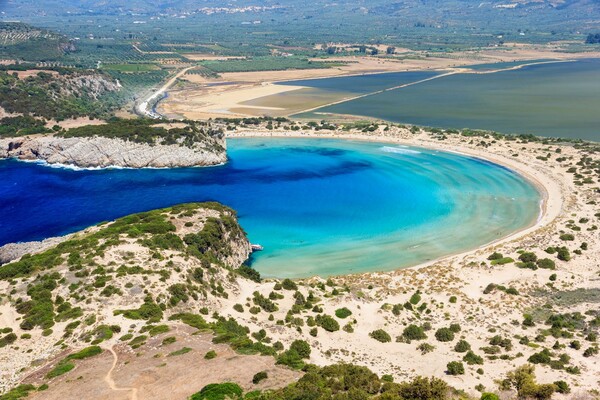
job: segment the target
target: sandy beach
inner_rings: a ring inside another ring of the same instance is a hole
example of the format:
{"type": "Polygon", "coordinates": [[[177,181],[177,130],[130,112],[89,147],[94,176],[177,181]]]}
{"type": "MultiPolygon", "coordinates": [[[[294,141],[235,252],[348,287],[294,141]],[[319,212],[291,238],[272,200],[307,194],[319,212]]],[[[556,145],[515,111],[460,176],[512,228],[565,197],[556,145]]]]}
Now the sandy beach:
{"type": "MultiPolygon", "coordinates": [[[[211,297],[189,301],[184,307],[190,309],[207,306],[225,317],[231,316],[254,332],[264,329],[270,340],[282,342],[286,348],[296,339],[306,340],[312,347],[310,362],[321,366],[344,361],[370,367],[377,374],[391,374],[398,382],[418,375],[439,377],[476,398],[480,389],[498,392],[497,381],[515,368],[526,363],[531,355],[557,341],[561,349],[552,354],[566,353],[577,374],[538,364],[535,372],[541,383],[563,380],[571,385],[572,393],[556,397],[587,399],[588,391],[597,387],[600,373],[595,357],[588,357],[568,345],[571,339],[549,337],[543,343],[534,340],[541,330],[547,327],[543,318],[532,327],[521,324],[526,313],[537,315],[550,307],[551,313],[587,312],[596,308],[597,300],[593,294],[600,289],[597,269],[600,262],[600,243],[595,226],[597,194],[593,185],[577,186],[569,169],[585,153],[574,146],[448,135],[444,140],[428,132],[412,133],[408,129],[382,124],[372,133],[335,131],[330,133],[242,128],[228,132],[228,137],[314,137],[365,140],[454,152],[487,160],[507,167],[529,179],[543,195],[539,218],[530,226],[501,239],[469,251],[448,256],[406,269],[339,276],[327,281],[317,277],[297,281],[298,291],[305,297],[316,296],[324,314],[333,315],[342,306],[353,312],[350,318],[338,319],[341,330],[330,332],[320,330],[313,335],[311,328],[305,325],[303,313],[297,322],[284,322],[296,300],[294,291],[279,291],[278,311],[248,313],[255,291],[269,298],[277,280],[268,280],[258,283],[243,279],[227,283],[228,298],[211,297]],[[534,252],[538,258],[553,258],[556,269],[521,269],[516,263],[494,264],[487,257],[495,251],[517,261],[523,251],[534,252]],[[453,376],[446,374],[446,364],[463,358],[454,348],[458,338],[467,341],[475,354],[483,357],[482,365],[466,365],[466,374],[453,376]],[[425,341],[402,340],[403,330],[410,324],[428,325],[425,341]],[[453,342],[436,341],[434,331],[458,323],[460,331],[453,342]],[[571,249],[572,260],[564,261],[544,252],[544,248],[566,245],[571,249]],[[382,343],[369,336],[376,329],[386,330],[392,338],[392,343],[382,343]],[[423,312],[406,309],[405,305],[418,290],[423,312]],[[489,344],[496,335],[511,341],[510,351],[489,344]],[[564,242],[559,236],[566,231],[574,233],[574,242],[564,242]],[[492,283],[498,287],[511,288],[517,295],[498,289],[487,290],[492,283]],[[434,346],[431,351],[423,352],[419,346],[422,342],[434,346]],[[569,228],[575,222],[583,227],[575,232],[569,228]],[[493,349],[502,356],[489,355],[493,349]]],[[[57,350],[51,346],[58,338],[54,335],[43,337],[33,330],[35,340],[21,343],[20,348],[5,348],[0,351],[0,361],[9,367],[3,378],[6,382],[38,382],[40,367],[31,367],[33,360],[54,357],[57,350]]],[[[101,263],[123,263],[123,254],[131,254],[133,263],[153,262],[151,252],[133,241],[127,240],[96,262],[101,263]]],[[[110,310],[132,306],[130,295],[105,303],[99,310],[101,323],[128,326],[132,322],[114,314],[110,310]]],[[[20,335],[18,316],[6,301],[0,307],[0,326],[10,327],[20,335]]],[[[158,277],[153,276],[141,285],[167,289],[158,277]]],[[[145,380],[136,378],[121,385],[142,390],[145,380]]],[[[171,259],[190,269],[195,262],[172,254],[171,259]]],[[[52,393],[63,393],[66,381],[59,378],[52,393]]],[[[117,337],[101,345],[105,347],[119,344],[117,337]]],[[[586,347],[596,345],[576,333],[586,347]]],[[[2,281],[0,290],[7,291],[7,282],[2,281]]],[[[90,382],[97,382],[97,375],[89,375],[90,382]]],[[[509,392],[500,395],[502,399],[512,398],[509,392]]],[[[113,285],[122,285],[126,281],[113,281],[113,285]]],[[[145,371],[156,368],[146,364],[145,371]]],[[[132,374],[142,373],[134,368],[132,374]]]]}

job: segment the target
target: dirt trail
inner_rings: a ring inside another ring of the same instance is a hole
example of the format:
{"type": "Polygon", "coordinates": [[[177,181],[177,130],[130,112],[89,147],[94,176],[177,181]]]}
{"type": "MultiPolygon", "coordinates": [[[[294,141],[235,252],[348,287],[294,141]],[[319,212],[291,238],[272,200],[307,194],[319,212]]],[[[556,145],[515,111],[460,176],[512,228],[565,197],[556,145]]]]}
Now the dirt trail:
{"type": "Polygon", "coordinates": [[[107,349],[113,355],[113,361],[112,365],[110,369],[105,376],[104,381],[110,386],[111,390],[118,391],[131,391],[131,400],[138,400],[138,389],[133,387],[118,387],[114,381],[112,377],[112,373],[116,366],[118,361],[118,357],[115,351],[114,351],[112,347],[107,349]]]}

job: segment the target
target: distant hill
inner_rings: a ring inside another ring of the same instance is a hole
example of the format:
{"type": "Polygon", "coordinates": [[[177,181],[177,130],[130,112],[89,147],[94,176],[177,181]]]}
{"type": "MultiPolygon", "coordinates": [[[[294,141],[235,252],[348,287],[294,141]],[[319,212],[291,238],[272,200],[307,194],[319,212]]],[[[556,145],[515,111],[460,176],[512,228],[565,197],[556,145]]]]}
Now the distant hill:
{"type": "Polygon", "coordinates": [[[374,16],[406,23],[410,22],[443,25],[462,25],[485,28],[490,25],[496,28],[526,27],[535,23],[541,29],[548,29],[566,27],[574,28],[594,24],[600,16],[600,0],[496,0],[484,1],[462,0],[368,0],[342,0],[335,2],[324,0],[249,0],[227,3],[217,0],[208,0],[201,2],[190,0],[175,0],[150,2],[139,0],[75,0],[25,0],[17,2],[12,2],[0,8],[6,15],[25,19],[31,16],[49,15],[60,16],[120,15],[135,14],[142,16],[163,14],[204,12],[204,13],[229,15],[238,13],[250,16],[257,14],[287,16],[294,18],[300,16],[328,19],[337,17],[342,19],[346,16],[363,15],[368,20],[368,16],[374,16]]]}
{"type": "Polygon", "coordinates": [[[74,44],[65,36],[47,30],[36,28],[26,24],[22,23],[0,22],[0,59],[7,59],[35,61],[53,61],[58,59],[67,53],[75,50],[74,44]]]}

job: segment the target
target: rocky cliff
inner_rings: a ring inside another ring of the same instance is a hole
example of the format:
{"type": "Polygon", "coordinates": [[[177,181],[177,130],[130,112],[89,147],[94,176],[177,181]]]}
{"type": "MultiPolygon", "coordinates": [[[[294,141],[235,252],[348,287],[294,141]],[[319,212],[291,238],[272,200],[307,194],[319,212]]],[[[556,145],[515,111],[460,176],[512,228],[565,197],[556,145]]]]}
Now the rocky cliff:
{"type": "Polygon", "coordinates": [[[14,158],[22,160],[36,160],[45,161],[51,164],[63,164],[86,168],[91,167],[107,167],[112,166],[138,168],[149,167],[180,167],[203,166],[222,164],[227,161],[225,142],[224,138],[214,137],[206,138],[210,143],[195,143],[189,147],[178,144],[158,144],[139,143],[116,138],[96,137],[75,137],[67,138],[55,136],[32,136],[0,139],[0,158],[14,158]]]}

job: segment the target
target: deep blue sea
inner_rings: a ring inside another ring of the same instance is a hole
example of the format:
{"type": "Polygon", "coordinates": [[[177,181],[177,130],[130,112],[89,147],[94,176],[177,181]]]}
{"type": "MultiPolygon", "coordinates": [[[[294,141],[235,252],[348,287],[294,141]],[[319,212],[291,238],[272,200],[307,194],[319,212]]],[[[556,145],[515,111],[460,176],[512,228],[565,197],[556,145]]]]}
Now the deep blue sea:
{"type": "Polygon", "coordinates": [[[533,222],[538,217],[540,196],[532,185],[510,170],[481,160],[454,154],[381,143],[320,139],[228,139],[229,161],[226,165],[206,168],[74,170],[8,160],[0,161],[0,243],[34,240],[73,232],[94,224],[133,213],[186,202],[216,200],[238,210],[240,222],[252,242],[262,244],[266,250],[255,254],[252,265],[265,276],[299,277],[317,274],[324,276],[364,271],[386,270],[413,265],[445,255],[466,250],[502,237],[533,222]]]}

